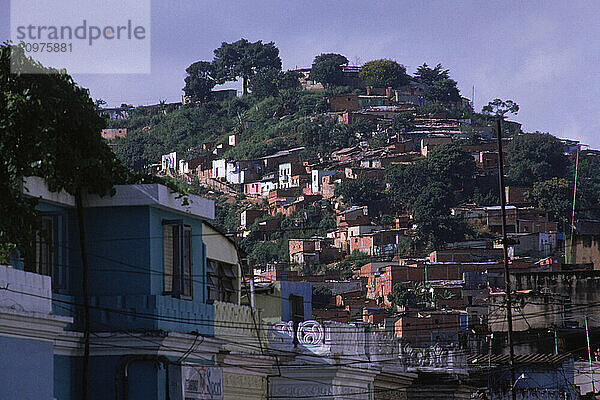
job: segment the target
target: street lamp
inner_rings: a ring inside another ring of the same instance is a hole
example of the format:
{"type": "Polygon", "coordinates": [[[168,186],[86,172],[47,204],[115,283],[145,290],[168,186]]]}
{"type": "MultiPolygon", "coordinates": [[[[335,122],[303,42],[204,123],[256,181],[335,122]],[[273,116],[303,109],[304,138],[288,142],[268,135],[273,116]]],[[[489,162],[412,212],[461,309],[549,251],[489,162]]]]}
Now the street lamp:
{"type": "Polygon", "coordinates": [[[514,389],[516,385],[519,380],[525,380],[529,379],[526,375],[525,373],[522,373],[514,382],[511,389],[514,390],[514,389]]]}

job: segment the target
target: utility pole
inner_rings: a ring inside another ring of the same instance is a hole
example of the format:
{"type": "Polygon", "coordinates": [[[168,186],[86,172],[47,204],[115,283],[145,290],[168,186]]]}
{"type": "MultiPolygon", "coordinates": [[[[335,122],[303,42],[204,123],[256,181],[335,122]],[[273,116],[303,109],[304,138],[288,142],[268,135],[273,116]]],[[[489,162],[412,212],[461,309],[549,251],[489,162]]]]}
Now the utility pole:
{"type": "Polygon", "coordinates": [[[509,358],[510,386],[510,396],[511,400],[516,400],[515,385],[514,354],[512,312],[511,292],[508,259],[508,251],[507,247],[508,243],[506,228],[506,205],[503,160],[502,137],[502,123],[501,125],[502,116],[497,116],[497,123],[498,160],[500,194],[501,206],[502,228],[502,242],[504,266],[505,291],[506,303],[506,311],[508,334],[509,358]]]}
{"type": "Polygon", "coordinates": [[[592,365],[591,353],[590,338],[589,333],[588,318],[589,317],[585,316],[585,325],[587,344],[588,353],[589,361],[589,367],[591,378],[592,387],[592,391],[595,395],[595,386],[594,373],[592,365]]]}
{"type": "MultiPolygon", "coordinates": [[[[569,251],[572,257],[573,251],[574,239],[575,221],[576,199],[577,183],[578,177],[578,173],[579,153],[580,145],[577,146],[576,157],[575,169],[574,180],[574,189],[572,207],[571,229],[570,246],[569,251]]],[[[567,262],[567,253],[565,250],[565,262],[567,262]]],[[[575,262],[571,258],[571,263],[575,262]]]]}
{"type": "Polygon", "coordinates": [[[86,249],[83,213],[82,195],[83,189],[79,187],[75,195],[78,222],[79,228],[80,247],[82,263],[82,292],[84,308],[84,349],[82,375],[82,399],[87,400],[88,398],[89,369],[90,353],[90,320],[89,309],[88,286],[88,262],[86,249]]]}

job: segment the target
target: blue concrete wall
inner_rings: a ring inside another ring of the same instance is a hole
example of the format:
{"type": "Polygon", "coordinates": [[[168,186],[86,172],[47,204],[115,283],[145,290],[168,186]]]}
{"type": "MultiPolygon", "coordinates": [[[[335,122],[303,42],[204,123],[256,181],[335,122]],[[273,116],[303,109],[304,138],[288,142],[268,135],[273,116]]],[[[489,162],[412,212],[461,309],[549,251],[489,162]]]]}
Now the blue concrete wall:
{"type": "Polygon", "coordinates": [[[73,400],[83,398],[81,391],[82,385],[82,357],[73,357],[54,355],[54,397],[58,400],[73,400]]]}
{"type": "Polygon", "coordinates": [[[289,296],[293,294],[295,295],[302,296],[304,301],[304,312],[305,320],[308,320],[312,318],[312,286],[310,282],[302,282],[280,281],[281,287],[281,299],[282,303],[281,314],[281,321],[291,321],[291,309],[289,300],[289,296]]]}
{"type": "Polygon", "coordinates": [[[0,336],[0,399],[37,400],[53,400],[53,342],[46,341],[0,336]]]}
{"type": "MultiPolygon", "coordinates": [[[[185,333],[195,331],[205,335],[213,335],[214,306],[206,304],[205,273],[205,251],[202,240],[202,219],[157,208],[141,207],[130,207],[90,208],[85,210],[85,224],[89,269],[91,320],[91,330],[102,331],[129,329],[141,329],[175,331],[185,333]],[[181,299],[163,295],[162,221],[178,219],[192,228],[193,300],[181,299]]],[[[70,264],[81,266],[77,222],[73,215],[70,231],[72,243],[78,243],[70,250],[70,264]]],[[[81,280],[80,269],[72,268],[70,292],[73,302],[81,303],[81,280]]],[[[58,314],[76,316],[64,310],[67,304],[54,305],[58,314]]],[[[74,326],[81,328],[80,320],[74,326]]]]}
{"type": "MultiPolygon", "coordinates": [[[[167,372],[163,363],[148,359],[143,360],[132,358],[127,368],[128,374],[127,394],[129,400],[162,400],[166,398],[166,391],[170,390],[170,400],[181,400],[181,367],[177,358],[171,357],[169,361],[173,363],[168,365],[170,383],[167,383],[167,372]]],[[[129,356],[101,356],[91,357],[90,364],[90,400],[116,399],[115,389],[119,394],[119,398],[123,398],[124,383],[123,368],[129,356]]],[[[189,359],[185,362],[213,365],[213,361],[189,359]]],[[[78,397],[58,398],[56,400],[74,400],[78,397]]]]}
{"type": "Polygon", "coordinates": [[[156,294],[151,292],[151,279],[152,273],[158,275],[162,270],[162,263],[157,265],[150,265],[150,248],[149,207],[111,207],[109,208],[96,208],[86,209],[84,214],[85,222],[85,230],[89,269],[89,296],[139,295],[156,294]]]}

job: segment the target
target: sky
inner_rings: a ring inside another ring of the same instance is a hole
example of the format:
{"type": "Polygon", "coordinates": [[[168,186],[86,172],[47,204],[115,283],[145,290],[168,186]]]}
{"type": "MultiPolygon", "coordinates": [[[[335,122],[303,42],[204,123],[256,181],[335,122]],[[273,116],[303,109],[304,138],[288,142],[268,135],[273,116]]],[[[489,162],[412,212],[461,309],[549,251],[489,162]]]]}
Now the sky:
{"type": "MultiPolygon", "coordinates": [[[[101,98],[110,105],[131,104],[138,105],[180,100],[186,67],[195,61],[212,59],[214,49],[222,43],[245,38],[251,41],[276,42],[285,69],[310,66],[315,55],[332,52],[344,54],[354,66],[379,58],[392,59],[404,65],[411,74],[423,63],[434,65],[441,63],[458,83],[463,96],[471,98],[473,91],[476,111],[495,98],[512,99],[520,105],[519,115],[511,119],[521,122],[524,130],[549,132],[558,137],[576,139],[595,148],[600,148],[598,98],[600,91],[600,1],[480,1],[437,0],[417,1],[284,1],[278,0],[246,1],[152,0],[151,47],[151,74],[79,74],[73,76],[78,84],[89,89],[93,99],[101,98]]],[[[0,42],[9,39],[9,0],[0,0],[0,42]]],[[[239,83],[230,83],[223,86],[239,88],[239,83]]]]}

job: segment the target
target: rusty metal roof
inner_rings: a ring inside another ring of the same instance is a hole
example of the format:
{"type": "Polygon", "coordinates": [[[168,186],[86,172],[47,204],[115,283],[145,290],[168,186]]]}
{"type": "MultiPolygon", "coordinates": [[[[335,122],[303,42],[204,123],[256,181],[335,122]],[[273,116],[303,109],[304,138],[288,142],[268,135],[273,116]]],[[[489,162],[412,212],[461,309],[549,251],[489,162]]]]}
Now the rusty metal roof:
{"type": "MultiPolygon", "coordinates": [[[[514,361],[515,365],[547,364],[559,364],[568,358],[572,357],[571,353],[553,354],[548,354],[535,353],[531,354],[514,355],[514,361]]],[[[503,354],[492,354],[491,357],[487,354],[477,354],[467,356],[468,361],[468,365],[476,366],[501,365],[508,364],[509,360],[509,355],[503,354]]]]}

